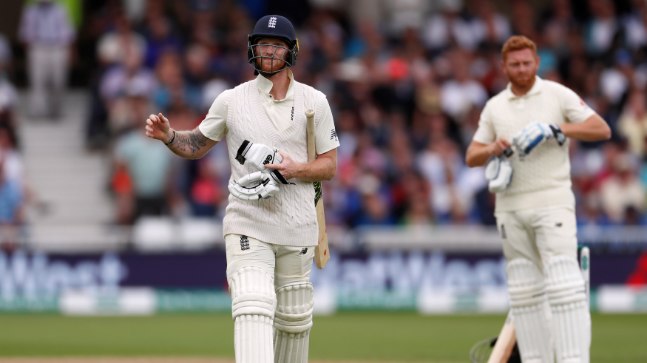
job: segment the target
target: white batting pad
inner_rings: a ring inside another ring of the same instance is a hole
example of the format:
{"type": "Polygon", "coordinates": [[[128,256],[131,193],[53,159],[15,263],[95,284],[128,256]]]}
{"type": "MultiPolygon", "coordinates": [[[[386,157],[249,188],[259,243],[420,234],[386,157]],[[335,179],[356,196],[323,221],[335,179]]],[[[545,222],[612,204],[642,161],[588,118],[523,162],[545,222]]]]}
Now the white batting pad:
{"type": "Polygon", "coordinates": [[[246,267],[234,273],[228,278],[232,299],[232,316],[234,320],[234,342],[236,362],[241,363],[274,363],[273,340],[273,319],[276,301],[273,284],[273,276],[258,268],[246,267]]]}
{"type": "Polygon", "coordinates": [[[549,261],[548,270],[547,291],[553,317],[553,333],[555,337],[556,345],[557,361],[563,363],[588,363],[591,334],[591,324],[586,297],[585,285],[576,259],[565,256],[556,256],[549,261]]]}
{"type": "Polygon", "coordinates": [[[507,273],[511,310],[519,348],[524,363],[538,363],[553,362],[553,353],[550,330],[550,315],[544,288],[544,278],[536,266],[526,259],[514,259],[507,264],[507,273]]]}
{"type": "Polygon", "coordinates": [[[274,355],[272,341],[273,328],[272,327],[272,319],[266,316],[260,315],[242,315],[235,318],[234,335],[234,343],[236,362],[241,363],[274,363],[274,355]]]}
{"type": "Polygon", "coordinates": [[[304,363],[308,362],[308,358],[309,336],[312,325],[313,305],[313,286],[309,283],[300,283],[283,287],[277,290],[277,300],[278,302],[274,321],[275,335],[274,339],[275,363],[304,363]]]}

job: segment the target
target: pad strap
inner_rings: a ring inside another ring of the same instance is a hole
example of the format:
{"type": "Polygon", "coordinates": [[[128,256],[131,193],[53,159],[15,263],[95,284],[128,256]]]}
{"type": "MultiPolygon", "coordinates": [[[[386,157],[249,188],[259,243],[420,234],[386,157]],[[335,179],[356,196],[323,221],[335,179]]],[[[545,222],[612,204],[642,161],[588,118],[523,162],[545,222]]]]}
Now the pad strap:
{"type": "Polygon", "coordinates": [[[249,141],[248,140],[244,140],[238,149],[236,155],[235,159],[242,165],[245,163],[246,159],[244,156],[247,152],[249,147],[251,146],[249,141]]]}

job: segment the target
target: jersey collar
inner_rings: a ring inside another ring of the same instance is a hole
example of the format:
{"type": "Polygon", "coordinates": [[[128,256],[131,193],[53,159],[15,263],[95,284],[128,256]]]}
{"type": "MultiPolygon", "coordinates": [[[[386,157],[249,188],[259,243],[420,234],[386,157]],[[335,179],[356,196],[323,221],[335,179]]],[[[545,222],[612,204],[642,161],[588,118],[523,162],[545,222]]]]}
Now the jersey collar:
{"type": "MultiPolygon", "coordinates": [[[[273,84],[271,80],[262,76],[261,74],[258,74],[256,78],[257,88],[258,86],[259,91],[266,95],[269,95],[272,88],[273,84]]],[[[287,100],[289,100],[293,98],[294,89],[293,84],[294,86],[294,77],[292,72],[288,68],[288,76],[290,80],[286,96],[283,100],[278,100],[275,102],[281,102],[287,100]]]]}
{"type": "Polygon", "coordinates": [[[544,80],[538,76],[535,76],[535,82],[532,88],[525,94],[521,96],[518,96],[513,93],[511,89],[511,85],[509,82],[506,88],[506,94],[508,99],[511,99],[524,97],[532,95],[539,94],[541,91],[544,80]]]}

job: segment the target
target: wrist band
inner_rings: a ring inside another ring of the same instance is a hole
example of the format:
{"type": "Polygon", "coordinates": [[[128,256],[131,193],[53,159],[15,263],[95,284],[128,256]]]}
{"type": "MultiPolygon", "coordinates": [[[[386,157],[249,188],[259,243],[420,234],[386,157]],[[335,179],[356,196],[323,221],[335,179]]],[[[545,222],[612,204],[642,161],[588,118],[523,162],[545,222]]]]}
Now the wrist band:
{"type": "Polygon", "coordinates": [[[164,144],[167,145],[167,146],[171,144],[174,140],[176,135],[176,131],[174,129],[173,131],[173,135],[169,141],[164,144]]]}

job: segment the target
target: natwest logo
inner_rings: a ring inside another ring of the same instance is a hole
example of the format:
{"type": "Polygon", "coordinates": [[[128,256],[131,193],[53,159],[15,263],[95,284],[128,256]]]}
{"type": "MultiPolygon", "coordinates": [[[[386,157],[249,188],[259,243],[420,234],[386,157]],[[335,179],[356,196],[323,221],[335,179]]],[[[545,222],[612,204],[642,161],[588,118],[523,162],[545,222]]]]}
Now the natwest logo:
{"type": "Polygon", "coordinates": [[[0,252],[0,302],[13,301],[17,299],[32,300],[37,300],[45,298],[53,298],[68,289],[102,292],[116,291],[127,275],[127,268],[119,259],[117,255],[110,253],[103,254],[99,259],[88,258],[75,262],[51,260],[48,256],[43,253],[38,252],[30,254],[20,250],[12,254],[7,254],[0,252]]]}

